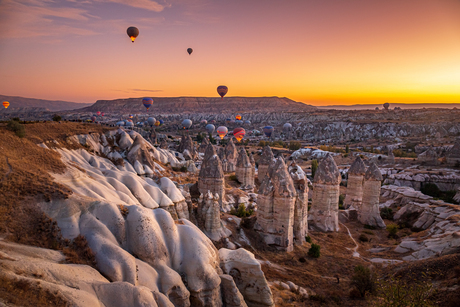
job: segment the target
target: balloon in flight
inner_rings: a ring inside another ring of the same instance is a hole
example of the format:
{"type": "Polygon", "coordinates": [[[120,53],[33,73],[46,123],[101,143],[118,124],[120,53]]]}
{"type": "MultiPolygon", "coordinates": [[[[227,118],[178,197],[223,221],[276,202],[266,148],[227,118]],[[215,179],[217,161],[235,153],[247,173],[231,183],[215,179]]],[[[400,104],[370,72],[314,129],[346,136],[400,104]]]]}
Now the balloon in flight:
{"type": "Polygon", "coordinates": [[[264,134],[268,137],[270,137],[274,130],[275,129],[271,126],[265,126],[263,129],[264,134]]]}
{"type": "Polygon", "coordinates": [[[221,97],[223,101],[223,97],[227,94],[228,90],[227,86],[221,85],[222,86],[218,86],[217,89],[218,94],[221,96],[221,97]]]}
{"type": "Polygon", "coordinates": [[[162,126],[164,123],[164,121],[160,119],[159,122],[160,122],[160,126],[162,126]]]}
{"type": "Polygon", "coordinates": [[[155,126],[160,126],[160,121],[157,120],[155,123],[155,126]]]}
{"type": "Polygon", "coordinates": [[[292,130],[292,125],[289,123],[285,123],[283,126],[283,130],[287,132],[292,130]]]}
{"type": "Polygon", "coordinates": [[[227,135],[228,131],[227,127],[223,126],[221,126],[217,128],[217,133],[222,140],[226,135],[227,135]]]}
{"type": "Polygon", "coordinates": [[[5,108],[6,110],[9,106],[11,104],[7,101],[3,101],[3,105],[5,108]]]}
{"type": "Polygon", "coordinates": [[[215,128],[215,126],[211,124],[207,124],[205,128],[208,133],[211,134],[214,132],[215,128]]]}
{"type": "Polygon", "coordinates": [[[148,124],[151,126],[152,126],[156,123],[156,119],[152,117],[149,117],[147,120],[148,124]]]}
{"type": "Polygon", "coordinates": [[[242,116],[240,115],[236,115],[235,119],[236,117],[236,120],[241,120],[242,118],[242,116]]]}
{"type": "Polygon", "coordinates": [[[189,55],[193,52],[193,49],[192,48],[188,48],[187,51],[189,55]]]}
{"type": "Polygon", "coordinates": [[[93,123],[96,121],[96,115],[95,117],[94,115],[90,118],[93,123]]]}
{"type": "Polygon", "coordinates": [[[207,120],[202,120],[201,123],[203,124],[207,124],[207,120]]]}
{"type": "Polygon", "coordinates": [[[139,34],[139,30],[135,27],[132,26],[127,29],[127,35],[129,36],[133,43],[134,43],[134,41],[137,37],[139,34]]]}
{"type": "Polygon", "coordinates": [[[150,98],[147,97],[143,98],[142,102],[144,106],[147,110],[153,105],[153,99],[151,98],[150,98]]]}
{"type": "Polygon", "coordinates": [[[185,119],[182,121],[182,125],[184,129],[189,129],[192,125],[192,121],[189,119],[185,119]]]}
{"type": "Polygon", "coordinates": [[[102,112],[98,111],[96,112],[97,116],[100,116],[102,114],[100,113],[102,112]]]}
{"type": "Polygon", "coordinates": [[[239,142],[242,140],[245,134],[246,133],[244,129],[240,127],[233,129],[233,134],[234,136],[237,140],[239,142]]]}

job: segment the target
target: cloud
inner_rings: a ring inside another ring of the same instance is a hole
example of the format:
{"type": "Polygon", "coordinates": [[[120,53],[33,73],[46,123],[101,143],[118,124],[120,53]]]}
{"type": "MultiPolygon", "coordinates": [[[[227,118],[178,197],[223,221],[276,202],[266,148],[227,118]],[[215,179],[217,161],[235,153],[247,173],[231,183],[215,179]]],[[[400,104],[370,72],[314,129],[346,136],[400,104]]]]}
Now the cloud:
{"type": "Polygon", "coordinates": [[[164,10],[164,8],[169,7],[171,6],[168,4],[161,4],[155,1],[149,0],[98,0],[96,1],[105,2],[109,2],[121,4],[129,6],[136,8],[144,9],[156,12],[160,12],[164,10]]]}
{"type": "Polygon", "coordinates": [[[131,91],[138,92],[163,92],[163,90],[158,90],[142,89],[131,89],[131,91]]]}

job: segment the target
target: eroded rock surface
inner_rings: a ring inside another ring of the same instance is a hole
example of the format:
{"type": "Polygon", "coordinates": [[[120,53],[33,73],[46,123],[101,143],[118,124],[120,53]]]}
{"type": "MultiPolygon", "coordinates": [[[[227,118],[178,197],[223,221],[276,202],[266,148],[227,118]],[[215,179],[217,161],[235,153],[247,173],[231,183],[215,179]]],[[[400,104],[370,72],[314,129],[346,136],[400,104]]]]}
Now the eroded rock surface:
{"type": "Polygon", "coordinates": [[[225,188],[224,173],[222,168],[222,164],[219,158],[216,153],[215,149],[210,143],[206,150],[199,174],[198,185],[199,190],[201,194],[206,194],[210,191],[213,195],[215,194],[219,194],[219,203],[222,207],[222,200],[224,196],[225,188]]]}
{"type": "Polygon", "coordinates": [[[238,154],[238,158],[236,163],[235,172],[238,181],[242,184],[240,189],[247,190],[252,190],[254,187],[254,169],[253,165],[252,165],[244,147],[240,147],[238,154]]]}
{"type": "Polygon", "coordinates": [[[268,171],[269,166],[275,161],[275,159],[270,147],[268,145],[263,148],[263,150],[262,154],[259,160],[258,169],[258,179],[261,184],[264,179],[264,178],[268,171]]]}
{"type": "Polygon", "coordinates": [[[294,210],[294,221],[293,226],[294,244],[301,244],[305,241],[305,237],[308,232],[308,180],[303,170],[294,161],[289,167],[289,172],[293,181],[296,192],[297,192],[294,210]]]}
{"type": "Polygon", "coordinates": [[[235,170],[236,162],[238,155],[237,149],[233,141],[233,137],[232,139],[231,137],[225,148],[225,155],[223,160],[222,161],[222,165],[224,172],[234,172],[235,170]]]}
{"type": "Polygon", "coordinates": [[[361,157],[357,156],[353,163],[348,171],[347,192],[344,202],[344,207],[348,209],[351,205],[356,209],[360,208],[362,202],[363,192],[363,184],[364,176],[366,172],[366,167],[361,157]]]}
{"type": "Polygon", "coordinates": [[[379,202],[381,187],[381,182],[383,179],[379,169],[375,163],[371,162],[371,163],[365,174],[364,179],[363,189],[362,204],[358,209],[358,219],[362,224],[380,228],[385,228],[386,226],[382,219],[380,215],[379,206],[379,202]]]}

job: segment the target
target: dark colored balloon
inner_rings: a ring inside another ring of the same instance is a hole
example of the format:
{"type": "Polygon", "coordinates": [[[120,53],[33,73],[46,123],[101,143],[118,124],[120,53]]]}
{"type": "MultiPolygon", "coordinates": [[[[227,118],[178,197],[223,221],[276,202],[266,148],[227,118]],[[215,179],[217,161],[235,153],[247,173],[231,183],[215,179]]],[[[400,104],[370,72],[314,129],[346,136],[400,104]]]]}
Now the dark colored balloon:
{"type": "Polygon", "coordinates": [[[268,137],[270,137],[274,130],[275,129],[271,126],[265,126],[263,129],[264,134],[268,137]]]}
{"type": "Polygon", "coordinates": [[[193,52],[193,49],[192,48],[188,48],[187,51],[189,55],[193,52]]]}
{"type": "Polygon", "coordinates": [[[131,38],[131,39],[133,43],[135,39],[136,39],[139,34],[139,30],[135,27],[130,27],[127,29],[127,33],[130,38],[131,38]]]}
{"type": "Polygon", "coordinates": [[[221,96],[221,97],[223,101],[223,97],[227,94],[228,90],[227,86],[226,86],[220,85],[222,86],[218,86],[217,89],[218,94],[221,96]]]}
{"type": "Polygon", "coordinates": [[[384,103],[383,106],[385,110],[388,110],[390,104],[388,103],[384,103]]]}
{"type": "Polygon", "coordinates": [[[144,106],[147,110],[153,105],[153,100],[152,98],[145,97],[142,101],[144,106]]]}
{"type": "Polygon", "coordinates": [[[164,121],[160,119],[159,122],[160,122],[160,126],[162,126],[164,123],[164,121]]]}
{"type": "Polygon", "coordinates": [[[95,122],[96,120],[96,116],[92,116],[91,119],[92,122],[95,122]]]}
{"type": "Polygon", "coordinates": [[[214,132],[215,128],[215,126],[211,124],[207,124],[205,128],[208,133],[212,134],[214,132]]]}

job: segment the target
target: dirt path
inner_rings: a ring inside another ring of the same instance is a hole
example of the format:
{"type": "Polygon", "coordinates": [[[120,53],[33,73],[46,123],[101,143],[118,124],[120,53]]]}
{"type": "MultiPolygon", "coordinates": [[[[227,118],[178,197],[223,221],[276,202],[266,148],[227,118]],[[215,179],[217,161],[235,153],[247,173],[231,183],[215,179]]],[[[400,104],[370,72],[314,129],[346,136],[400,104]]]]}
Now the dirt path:
{"type": "Polygon", "coordinates": [[[351,238],[355,245],[355,247],[353,249],[349,248],[346,249],[351,250],[353,251],[353,257],[361,258],[361,257],[357,250],[358,250],[359,246],[355,240],[352,236],[350,231],[347,226],[342,223],[339,223],[347,229],[349,237],[351,238]]]}
{"type": "Polygon", "coordinates": [[[0,183],[1,183],[6,180],[7,180],[9,176],[12,172],[12,166],[9,164],[8,157],[4,157],[6,158],[6,162],[8,166],[8,168],[9,168],[7,172],[4,176],[0,181],[0,183]]]}

